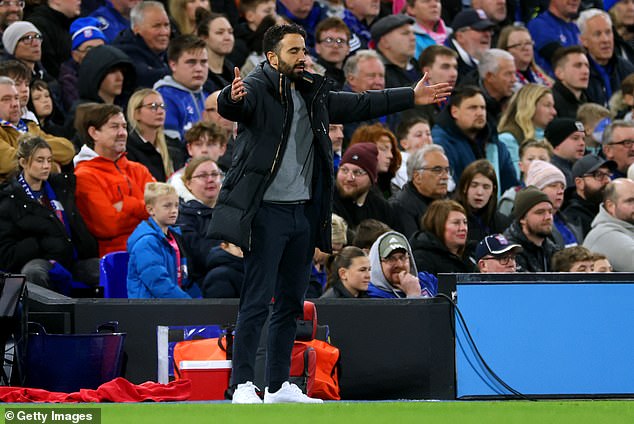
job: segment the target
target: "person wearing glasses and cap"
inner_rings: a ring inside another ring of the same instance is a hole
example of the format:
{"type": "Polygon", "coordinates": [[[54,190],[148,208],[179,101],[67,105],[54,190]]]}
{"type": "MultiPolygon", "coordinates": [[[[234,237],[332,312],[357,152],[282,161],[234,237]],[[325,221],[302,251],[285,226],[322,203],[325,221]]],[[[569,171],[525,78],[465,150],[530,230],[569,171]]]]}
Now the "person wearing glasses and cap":
{"type": "Polygon", "coordinates": [[[437,295],[437,281],[436,277],[425,272],[419,272],[413,259],[412,250],[405,236],[395,231],[390,231],[380,236],[373,244],[370,250],[371,280],[367,292],[369,298],[410,298],[433,297],[437,295]]]}
{"type": "Polygon", "coordinates": [[[609,182],[613,172],[616,168],[616,162],[606,160],[596,155],[587,155],[577,161],[572,168],[572,174],[575,183],[573,192],[567,205],[562,213],[568,221],[581,229],[584,238],[590,230],[592,221],[599,212],[599,206],[602,201],[605,188],[609,182]]]}
{"type": "Polygon", "coordinates": [[[480,273],[511,273],[516,272],[517,268],[516,259],[516,255],[523,250],[520,244],[511,244],[502,234],[494,234],[485,237],[479,243],[476,248],[474,258],[477,264],[480,273]]]}

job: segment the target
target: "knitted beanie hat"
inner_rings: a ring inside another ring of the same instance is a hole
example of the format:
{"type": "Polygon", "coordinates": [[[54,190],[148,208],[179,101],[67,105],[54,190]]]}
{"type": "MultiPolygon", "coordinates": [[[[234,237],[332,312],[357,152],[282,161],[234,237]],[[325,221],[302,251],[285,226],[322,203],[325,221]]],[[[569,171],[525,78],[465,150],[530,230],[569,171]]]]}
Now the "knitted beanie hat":
{"type": "Polygon", "coordinates": [[[2,42],[7,53],[14,55],[15,49],[19,39],[23,37],[27,33],[34,32],[40,35],[42,34],[37,28],[37,27],[30,22],[24,21],[16,21],[7,27],[4,32],[2,36],[2,42]]]}
{"type": "Polygon", "coordinates": [[[554,118],[546,127],[544,134],[544,136],[549,143],[555,148],[575,132],[584,132],[584,127],[582,123],[571,118],[554,118]]]}
{"type": "Polygon", "coordinates": [[[360,167],[366,171],[370,177],[373,184],[377,181],[378,151],[376,144],[367,142],[350,145],[345,151],[340,163],[340,167],[347,163],[354,164],[360,167]]]}
{"type": "Polygon", "coordinates": [[[536,205],[542,202],[552,203],[547,195],[534,186],[528,186],[517,193],[514,203],[513,216],[518,220],[524,217],[529,210],[536,205]]]}
{"type": "Polygon", "coordinates": [[[539,160],[535,160],[530,163],[525,182],[527,186],[531,185],[536,187],[540,190],[553,183],[560,182],[566,187],[566,180],[562,171],[558,168],[550,163],[539,160]]]}
{"type": "Polygon", "coordinates": [[[71,24],[70,32],[72,43],[71,49],[75,50],[81,46],[84,42],[95,39],[100,39],[107,43],[107,40],[100,28],[100,22],[97,18],[89,17],[83,17],[75,19],[71,24]]]}

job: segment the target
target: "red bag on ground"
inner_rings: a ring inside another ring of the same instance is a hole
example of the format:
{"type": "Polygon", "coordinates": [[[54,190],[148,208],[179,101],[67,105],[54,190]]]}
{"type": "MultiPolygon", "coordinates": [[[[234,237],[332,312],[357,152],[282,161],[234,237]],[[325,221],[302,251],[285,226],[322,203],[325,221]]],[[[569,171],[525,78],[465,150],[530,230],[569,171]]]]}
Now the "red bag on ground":
{"type": "Polygon", "coordinates": [[[340,354],[339,349],[321,340],[314,339],[309,341],[296,341],[293,348],[291,360],[290,380],[301,388],[308,396],[326,400],[340,400],[339,375],[339,360],[340,354]]]}

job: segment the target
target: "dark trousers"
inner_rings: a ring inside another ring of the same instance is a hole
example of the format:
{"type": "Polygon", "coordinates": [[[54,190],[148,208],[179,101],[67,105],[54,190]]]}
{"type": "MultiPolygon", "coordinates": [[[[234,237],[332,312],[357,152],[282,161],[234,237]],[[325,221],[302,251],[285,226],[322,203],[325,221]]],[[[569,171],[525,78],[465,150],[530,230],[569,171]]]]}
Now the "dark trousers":
{"type": "Polygon", "coordinates": [[[269,311],[270,301],[274,298],[273,310],[268,330],[267,356],[265,376],[265,384],[273,391],[289,378],[291,353],[296,333],[296,319],[303,314],[303,300],[309,279],[314,247],[309,222],[305,213],[305,205],[284,205],[264,203],[257,212],[252,224],[251,250],[244,254],[245,277],[241,295],[234,342],[232,384],[238,384],[254,380],[255,374],[254,369],[256,354],[261,332],[269,311]]]}

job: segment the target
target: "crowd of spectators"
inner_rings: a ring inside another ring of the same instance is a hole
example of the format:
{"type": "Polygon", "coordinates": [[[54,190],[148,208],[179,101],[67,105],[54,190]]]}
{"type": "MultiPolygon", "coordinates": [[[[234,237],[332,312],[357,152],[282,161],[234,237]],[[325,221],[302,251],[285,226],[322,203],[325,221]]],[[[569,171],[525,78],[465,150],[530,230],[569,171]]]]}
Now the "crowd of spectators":
{"type": "Polygon", "coordinates": [[[217,98],[238,74],[246,75],[267,60],[262,45],[263,34],[275,24],[296,23],[306,30],[306,71],[327,76],[331,90],[353,92],[413,86],[425,75],[426,84],[448,83],[454,89],[447,99],[364,121],[330,123],[329,128],[312,128],[331,137],[333,165],[333,253],[315,249],[309,297],[415,297],[436,295],[438,273],[477,272],[579,272],[634,271],[634,121],[634,12],[631,1],[552,0],[546,3],[481,0],[442,3],[438,0],[241,0],[143,0],[0,0],[0,270],[25,273],[31,282],[55,288],[54,279],[70,278],[92,286],[98,285],[98,257],[116,251],[130,251],[129,297],[239,297],[242,284],[244,247],[210,237],[209,227],[226,171],[244,154],[234,135],[245,129],[220,115],[217,98]]]}

